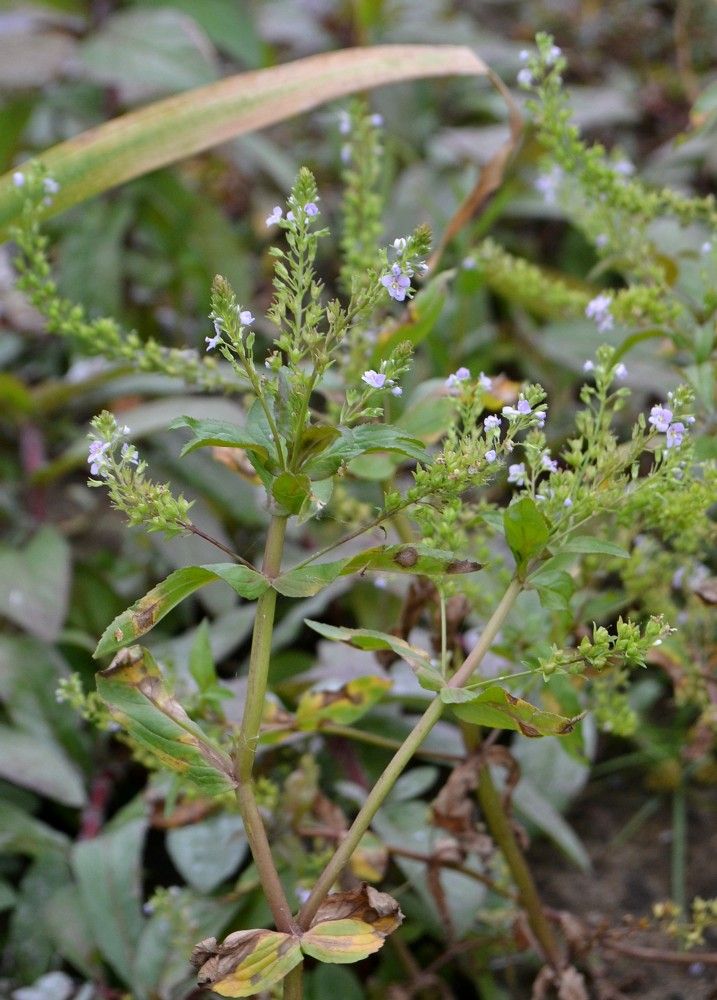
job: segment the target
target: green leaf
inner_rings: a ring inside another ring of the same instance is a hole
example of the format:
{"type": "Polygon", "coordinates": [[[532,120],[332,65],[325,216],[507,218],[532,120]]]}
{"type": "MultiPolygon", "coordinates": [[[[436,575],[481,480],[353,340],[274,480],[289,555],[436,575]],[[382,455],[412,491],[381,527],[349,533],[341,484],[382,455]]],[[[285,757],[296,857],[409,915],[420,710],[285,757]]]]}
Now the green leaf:
{"type": "MultiPolygon", "coordinates": [[[[490,69],[467,47],[452,46],[386,45],[327,53],[248,74],[241,74],[150,105],[106,123],[42,153],[42,160],[61,188],[47,214],[55,214],[108,189],[241,135],[262,128],[348,94],[395,81],[446,75],[486,76],[490,69]]],[[[0,228],[6,227],[20,212],[22,200],[12,181],[12,170],[0,178],[0,228]]]]}
{"type": "Polygon", "coordinates": [[[216,671],[211,647],[208,622],[204,619],[197,629],[189,654],[189,672],[195,681],[200,692],[205,692],[215,686],[217,681],[216,671]]]}
{"type": "Polygon", "coordinates": [[[299,700],[296,711],[296,720],[299,730],[312,731],[318,729],[324,720],[343,725],[351,724],[360,718],[382,699],[392,686],[391,680],[378,676],[367,676],[353,679],[336,690],[313,690],[304,693],[299,700]]]}
{"type": "Polygon", "coordinates": [[[133,740],[151,753],[170,770],[177,771],[198,785],[205,794],[213,796],[233,790],[235,786],[232,763],[228,755],[211,741],[197,724],[190,719],[180,704],[165,688],[160,670],[149,652],[140,646],[119,652],[109,667],[97,675],[97,690],[107,705],[113,718],[123,726],[133,740]]]}
{"type": "Polygon", "coordinates": [[[363,455],[379,452],[394,453],[413,460],[425,463],[429,460],[429,456],[420,440],[398,427],[387,424],[365,424],[353,429],[339,428],[340,438],[336,440],[324,451],[306,464],[303,471],[313,479],[321,479],[334,474],[342,464],[351,462],[363,455]]]}
{"type": "Polygon", "coordinates": [[[186,567],[172,573],[115,619],[104,632],[93,655],[96,659],[115,652],[124,646],[132,643],[149,631],[176,606],[201,587],[220,579],[229,584],[239,595],[248,599],[257,599],[269,586],[269,581],[258,572],[248,567],[228,563],[186,567]]]}
{"type": "Polygon", "coordinates": [[[311,596],[317,593],[340,576],[369,571],[411,573],[418,575],[437,576],[477,572],[482,566],[473,560],[460,559],[452,553],[420,546],[398,544],[372,547],[361,552],[354,556],[333,562],[313,563],[285,572],[273,580],[272,585],[278,592],[286,596],[296,597],[311,596]]]}
{"type": "Polygon", "coordinates": [[[179,873],[193,888],[204,894],[212,892],[226,879],[237,871],[248,853],[248,843],[241,818],[237,813],[224,812],[203,821],[172,829],[167,833],[166,840],[167,851],[179,873]]]}
{"type": "Polygon", "coordinates": [[[611,542],[589,536],[574,536],[561,545],[561,552],[588,554],[597,554],[627,559],[631,556],[623,547],[611,542]]]}
{"type": "Polygon", "coordinates": [[[431,664],[431,657],[427,652],[411,645],[405,640],[387,633],[366,629],[356,629],[329,625],[308,619],[305,624],[324,637],[331,640],[345,642],[359,649],[371,651],[382,650],[391,650],[419,671],[426,671],[440,677],[431,664]]]}
{"type": "Polygon", "coordinates": [[[22,729],[0,724],[0,777],[71,807],[81,807],[87,801],[81,773],[59,745],[50,739],[22,729]]]}
{"type": "Polygon", "coordinates": [[[240,448],[256,456],[265,464],[271,459],[276,462],[276,455],[272,442],[256,432],[253,428],[239,426],[226,421],[214,419],[197,419],[186,415],[173,420],[170,429],[189,428],[194,437],[182,448],[180,458],[200,448],[214,446],[240,448]]]}
{"type": "Polygon", "coordinates": [[[453,711],[460,719],[481,726],[518,731],[528,737],[536,737],[562,735],[570,733],[581,719],[582,715],[570,718],[541,710],[525,700],[518,698],[499,686],[493,686],[476,692],[473,697],[466,701],[464,690],[445,687],[441,689],[441,697],[444,702],[451,705],[453,711]]]}
{"type": "Polygon", "coordinates": [[[293,515],[298,514],[304,505],[311,498],[311,481],[307,475],[284,472],[274,480],[271,491],[274,498],[287,514],[293,515]]]}
{"type": "Polygon", "coordinates": [[[77,842],[73,850],[72,865],[76,877],[83,906],[96,946],[121,980],[129,985],[136,950],[141,936],[144,923],[141,911],[141,889],[142,855],[147,824],[145,819],[135,819],[92,839],[77,842]]]}
{"type": "Polygon", "coordinates": [[[556,610],[560,611],[569,609],[569,601],[575,589],[575,582],[569,574],[561,570],[550,570],[541,572],[530,577],[529,581],[538,592],[542,606],[548,610],[556,610]]]}
{"type": "Polygon", "coordinates": [[[503,521],[506,540],[514,556],[519,567],[523,567],[529,559],[540,552],[548,542],[550,534],[548,523],[533,500],[526,496],[509,506],[504,512],[503,521]]]}
{"type": "Polygon", "coordinates": [[[197,945],[192,953],[191,962],[198,970],[197,980],[199,985],[209,987],[213,992],[226,997],[252,997],[268,989],[283,978],[303,960],[299,938],[285,933],[265,930],[246,930],[230,934],[219,946],[215,938],[208,938],[197,945]]]}
{"type": "Polygon", "coordinates": [[[62,854],[68,854],[70,842],[66,835],[30,815],[27,811],[3,799],[0,803],[0,853],[33,856],[40,855],[46,852],[56,851],[62,854]]]}
{"type": "Polygon", "coordinates": [[[56,642],[66,617],[71,577],[70,548],[60,532],[49,526],[43,526],[33,537],[27,546],[18,550],[3,546],[0,550],[0,613],[28,633],[47,642],[56,642]]]}
{"type": "Polygon", "coordinates": [[[320,922],[302,935],[301,946],[303,953],[324,963],[345,964],[359,961],[378,951],[383,946],[385,938],[374,929],[371,925],[355,918],[320,922]]]}

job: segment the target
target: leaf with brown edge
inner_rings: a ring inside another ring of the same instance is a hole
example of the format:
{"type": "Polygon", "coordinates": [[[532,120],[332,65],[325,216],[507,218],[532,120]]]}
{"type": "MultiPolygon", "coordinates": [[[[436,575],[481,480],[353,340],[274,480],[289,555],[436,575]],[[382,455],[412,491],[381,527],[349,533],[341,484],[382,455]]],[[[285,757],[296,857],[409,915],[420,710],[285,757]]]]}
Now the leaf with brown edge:
{"type": "MultiPolygon", "coordinates": [[[[295,62],[241,74],[159,101],[102,124],[42,153],[42,161],[61,188],[46,213],[54,214],[127,181],[245,134],[268,126],[344,96],[398,81],[445,76],[489,76],[489,68],[469,47],[446,45],[384,45],[351,48],[308,57],[295,62]]],[[[0,179],[0,232],[19,214],[23,203],[12,180],[12,169],[0,179]]],[[[496,77],[490,76],[496,87],[500,83],[496,77]]]]}
{"type": "Polygon", "coordinates": [[[282,979],[303,960],[299,938],[289,934],[266,930],[257,929],[235,932],[227,936],[220,945],[213,936],[196,944],[190,959],[197,971],[197,983],[224,997],[251,997],[269,988],[282,979]]]}
{"type": "Polygon", "coordinates": [[[444,703],[449,704],[455,715],[467,722],[488,727],[518,731],[527,737],[557,736],[571,733],[585,713],[574,717],[566,717],[542,710],[496,685],[476,691],[446,686],[441,689],[441,698],[444,703]]]}
{"type": "Polygon", "coordinates": [[[317,690],[304,692],[298,703],[296,713],[296,720],[299,730],[310,731],[318,729],[323,721],[327,721],[342,725],[349,725],[356,721],[378,703],[392,686],[391,680],[379,676],[372,675],[353,679],[336,690],[317,690]]]}
{"type": "Polygon", "coordinates": [[[169,769],[180,773],[192,781],[208,796],[221,795],[236,788],[231,759],[220,747],[216,746],[196,723],[191,720],[179,703],[167,690],[158,666],[149,652],[138,645],[118,653],[109,668],[97,674],[97,690],[114,718],[126,731],[134,742],[149,752],[169,769]]]}
{"type": "Polygon", "coordinates": [[[366,923],[383,936],[387,936],[400,926],[404,918],[398,903],[390,894],[378,891],[364,882],[359,888],[330,894],[319,908],[312,922],[311,928],[326,921],[353,919],[366,923]]]}
{"type": "Polygon", "coordinates": [[[257,571],[247,566],[228,563],[184,567],[172,573],[116,618],[105,630],[93,655],[96,659],[104,655],[114,653],[122,647],[130,644],[149,631],[176,606],[201,587],[218,580],[223,580],[245,599],[257,599],[269,586],[269,581],[257,571]]]}

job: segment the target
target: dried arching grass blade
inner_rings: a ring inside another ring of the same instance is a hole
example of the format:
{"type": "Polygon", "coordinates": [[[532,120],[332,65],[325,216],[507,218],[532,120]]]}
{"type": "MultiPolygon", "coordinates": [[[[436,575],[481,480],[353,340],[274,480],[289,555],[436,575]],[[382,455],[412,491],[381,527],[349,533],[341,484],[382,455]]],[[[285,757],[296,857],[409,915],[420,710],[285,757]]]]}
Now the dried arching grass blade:
{"type": "Polygon", "coordinates": [[[523,120],[518,107],[510,92],[499,77],[492,70],[487,69],[487,75],[506,102],[509,115],[509,135],[505,142],[484,166],[480,172],[477,183],[453,215],[446,228],[428,263],[430,271],[436,267],[446,247],[451,240],[478,212],[502,182],[506,168],[521,138],[523,127],[523,120]]]}
{"type": "MultiPolygon", "coordinates": [[[[348,94],[399,81],[440,76],[489,76],[503,93],[504,88],[485,63],[467,47],[439,45],[388,45],[348,49],[314,56],[283,65],[238,75],[152,104],[90,130],[43,153],[41,158],[61,188],[49,211],[54,214],[113,187],[248,132],[255,131],[348,94]]],[[[20,211],[21,199],[9,173],[0,179],[0,234],[20,211]]]]}

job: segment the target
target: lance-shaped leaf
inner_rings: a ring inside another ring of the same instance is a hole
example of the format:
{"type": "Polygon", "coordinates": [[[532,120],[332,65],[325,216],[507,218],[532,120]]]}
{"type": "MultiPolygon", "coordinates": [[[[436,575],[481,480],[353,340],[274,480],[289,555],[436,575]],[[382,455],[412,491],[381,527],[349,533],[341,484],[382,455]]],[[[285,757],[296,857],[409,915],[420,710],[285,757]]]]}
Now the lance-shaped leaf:
{"type": "Polygon", "coordinates": [[[197,419],[187,415],[174,419],[170,425],[171,429],[188,428],[192,434],[192,438],[183,448],[180,454],[180,458],[202,447],[217,446],[239,448],[257,457],[262,463],[266,463],[271,459],[276,461],[276,454],[272,439],[264,436],[256,427],[242,426],[218,419],[197,419]]]}
{"type": "Polygon", "coordinates": [[[376,676],[367,676],[353,679],[336,690],[317,690],[304,692],[299,701],[296,712],[296,722],[300,730],[311,731],[319,728],[322,721],[327,721],[343,725],[348,725],[358,720],[374,705],[380,701],[391,687],[393,683],[387,678],[376,676]]]}
{"type": "Polygon", "coordinates": [[[388,894],[380,892],[364,883],[360,888],[329,895],[317,912],[310,928],[301,938],[301,948],[304,953],[326,963],[342,964],[356,962],[379,950],[387,936],[403,923],[403,915],[396,900],[388,894]]]}
{"type": "Polygon", "coordinates": [[[455,554],[420,546],[399,544],[371,547],[354,556],[331,562],[321,563],[311,563],[283,573],[272,582],[273,587],[281,594],[292,597],[313,596],[340,576],[371,571],[386,573],[395,572],[431,576],[477,572],[482,565],[472,560],[458,558],[455,554]]]}
{"type": "MultiPolygon", "coordinates": [[[[448,75],[477,76],[490,75],[494,85],[499,85],[484,62],[466,46],[388,45],[350,49],[313,56],[291,63],[234,76],[155,103],[115,119],[44,152],[42,159],[61,188],[47,212],[52,215],[103,191],[248,132],[262,128],[343,96],[396,81],[448,75]]],[[[12,182],[12,170],[0,179],[0,229],[20,213],[22,201],[12,182]]]]}
{"type": "Polygon", "coordinates": [[[348,643],[356,648],[369,651],[391,650],[399,657],[405,660],[414,670],[422,684],[432,690],[438,690],[443,682],[441,675],[434,667],[430,655],[424,650],[413,646],[404,639],[381,631],[333,626],[308,619],[304,619],[306,624],[325,638],[348,643]]]}
{"type": "Polygon", "coordinates": [[[248,930],[231,933],[220,945],[213,936],[197,944],[192,953],[191,962],[198,971],[197,978],[199,986],[206,986],[219,995],[227,997],[252,997],[276,984],[303,960],[299,938],[285,933],[265,930],[248,930]]]}
{"type": "Polygon", "coordinates": [[[528,737],[565,735],[571,732],[584,715],[580,715],[570,718],[542,710],[498,686],[492,686],[477,692],[459,688],[443,687],[441,691],[441,699],[451,707],[455,715],[467,722],[488,727],[518,731],[528,737]]]}
{"type": "Polygon", "coordinates": [[[242,565],[229,563],[185,567],[172,573],[120,615],[107,627],[100,640],[94,653],[95,659],[114,652],[134,642],[148,632],[178,604],[201,587],[218,580],[223,580],[242,597],[256,600],[269,586],[269,581],[257,571],[242,565]]]}
{"type": "Polygon", "coordinates": [[[415,461],[426,462],[430,458],[421,441],[401,428],[386,424],[366,424],[355,428],[339,428],[340,437],[319,455],[307,463],[303,470],[313,479],[320,479],[335,473],[342,464],[369,453],[385,451],[397,454],[415,461]]]}
{"type": "Polygon", "coordinates": [[[222,749],[215,745],[197,724],[191,720],[180,704],[166,689],[160,670],[150,653],[141,647],[136,646],[120,652],[109,667],[97,675],[97,689],[113,717],[137,744],[149,751],[169,769],[180,773],[194,782],[208,795],[219,795],[236,788],[231,759],[222,749]]]}

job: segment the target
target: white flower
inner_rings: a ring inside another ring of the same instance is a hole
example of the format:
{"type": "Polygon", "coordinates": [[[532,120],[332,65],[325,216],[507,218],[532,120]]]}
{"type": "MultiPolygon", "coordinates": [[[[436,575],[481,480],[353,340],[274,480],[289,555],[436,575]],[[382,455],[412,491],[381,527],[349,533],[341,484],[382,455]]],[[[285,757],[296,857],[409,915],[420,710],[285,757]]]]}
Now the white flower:
{"type": "Polygon", "coordinates": [[[712,250],[712,243],[709,241],[705,241],[701,246],[701,253],[705,255],[710,253],[712,250]]]}
{"type": "Polygon", "coordinates": [[[278,223],[281,219],[283,215],[283,211],[281,207],[277,205],[273,208],[272,212],[266,219],[266,226],[269,227],[278,223]]]}
{"type": "Polygon", "coordinates": [[[527,67],[523,67],[517,74],[517,83],[523,88],[529,88],[533,82],[532,72],[527,67]]]}
{"type": "Polygon", "coordinates": [[[534,183],[535,190],[543,196],[544,202],[549,205],[555,204],[557,199],[557,195],[563,180],[563,170],[555,164],[548,173],[540,174],[536,179],[534,183]]]}
{"type": "Polygon", "coordinates": [[[526,472],[524,463],[517,463],[509,465],[508,474],[508,482],[519,486],[523,486],[525,482],[525,476],[526,472]]]}
{"type": "Polygon", "coordinates": [[[490,415],[484,419],[484,426],[486,430],[496,429],[500,427],[501,423],[501,419],[495,415],[490,415]]]}
{"type": "Polygon", "coordinates": [[[43,181],[43,188],[46,194],[53,195],[57,194],[60,190],[60,186],[57,181],[50,177],[46,177],[43,181]]]}
{"type": "Polygon", "coordinates": [[[615,371],[615,377],[620,380],[622,380],[626,378],[628,374],[627,368],[625,364],[621,362],[616,366],[615,371]]]}
{"type": "Polygon", "coordinates": [[[491,391],[493,387],[491,378],[487,376],[481,371],[478,378],[478,384],[483,390],[487,392],[491,391]]]}
{"type": "Polygon", "coordinates": [[[560,47],[554,44],[549,50],[546,59],[547,65],[553,65],[562,54],[562,51],[560,47]]]}
{"type": "Polygon", "coordinates": [[[250,325],[254,323],[255,319],[250,310],[243,310],[238,313],[240,323],[246,326],[250,325]]]}
{"type": "Polygon", "coordinates": [[[586,360],[583,365],[583,371],[587,373],[594,371],[595,366],[592,360],[586,360]]]}
{"type": "Polygon", "coordinates": [[[519,54],[519,62],[523,63],[527,62],[530,58],[530,51],[526,49],[522,49],[519,54]]]}
{"type": "Polygon", "coordinates": [[[399,386],[394,386],[391,390],[391,394],[395,397],[399,397],[402,395],[403,391],[401,387],[399,386]]]}
{"type": "Polygon", "coordinates": [[[14,186],[19,189],[25,185],[26,179],[24,175],[21,171],[15,171],[12,178],[14,186]]]}
{"type": "Polygon", "coordinates": [[[405,249],[407,245],[407,238],[395,238],[392,244],[393,248],[397,250],[397,251],[401,251],[405,249]]]}
{"type": "Polygon", "coordinates": [[[558,471],[558,466],[556,461],[550,457],[550,453],[546,450],[541,457],[541,464],[543,469],[551,473],[554,473],[558,471]]]}
{"type": "Polygon", "coordinates": [[[492,463],[496,460],[497,454],[494,449],[491,449],[485,452],[485,459],[487,463],[492,463]]]}

